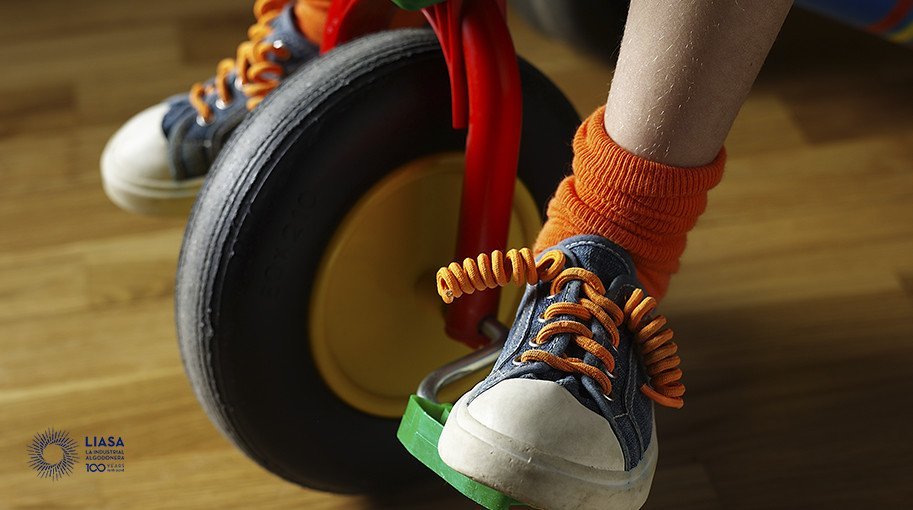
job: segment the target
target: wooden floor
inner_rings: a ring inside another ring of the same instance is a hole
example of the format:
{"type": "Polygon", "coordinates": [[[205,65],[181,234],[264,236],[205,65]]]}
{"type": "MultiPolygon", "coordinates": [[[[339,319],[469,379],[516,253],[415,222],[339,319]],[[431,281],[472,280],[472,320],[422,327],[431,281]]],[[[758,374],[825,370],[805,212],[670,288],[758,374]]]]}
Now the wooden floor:
{"type": "MultiPolygon", "coordinates": [[[[704,509],[910,508],[913,494],[913,52],[801,13],[793,13],[728,141],[730,161],[725,181],[711,194],[710,208],[692,235],[684,264],[663,307],[680,337],[689,392],[684,411],[658,413],[662,454],[649,508],[704,509]]],[[[155,508],[473,508],[447,489],[432,487],[415,496],[342,497],[301,489],[268,474],[235,450],[207,421],[183,376],[172,325],[172,281],[183,222],[135,217],[110,206],[100,188],[97,160],[107,137],[133,113],[213,73],[217,58],[232,54],[249,21],[250,0],[106,0],[77,2],[44,0],[0,4],[0,58],[6,78],[0,82],[0,421],[0,509],[155,508]],[[79,434],[122,435],[127,443],[126,474],[93,477],[80,472],[56,482],[40,479],[26,465],[26,443],[49,426],[79,434]]],[[[570,95],[582,113],[604,100],[611,74],[607,67],[517,26],[517,45],[570,95]]]]}

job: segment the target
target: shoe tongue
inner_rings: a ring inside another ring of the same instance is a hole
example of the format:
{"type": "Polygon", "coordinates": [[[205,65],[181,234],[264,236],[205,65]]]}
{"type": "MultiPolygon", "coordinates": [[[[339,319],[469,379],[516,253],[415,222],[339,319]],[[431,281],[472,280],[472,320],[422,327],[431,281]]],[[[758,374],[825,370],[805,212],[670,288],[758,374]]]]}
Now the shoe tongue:
{"type": "MultiPolygon", "coordinates": [[[[560,242],[555,248],[560,249],[566,254],[566,267],[579,267],[587,270],[598,276],[606,289],[606,296],[620,306],[626,287],[631,286],[643,288],[637,279],[634,264],[627,252],[618,245],[603,237],[591,235],[581,235],[568,238],[560,242]]],[[[617,414],[624,411],[619,402],[611,403],[602,397],[602,390],[594,380],[576,375],[566,377],[559,383],[568,388],[585,406],[598,413],[605,415],[617,414]]],[[[586,325],[593,331],[595,340],[611,350],[616,360],[615,374],[617,382],[626,380],[629,368],[626,362],[631,344],[630,334],[624,328],[618,330],[622,338],[618,348],[610,348],[608,343],[610,336],[603,326],[594,318],[586,325]]],[[[579,357],[587,363],[599,366],[595,357],[574,343],[570,335],[558,335],[546,348],[554,354],[579,357]]],[[[583,283],[575,280],[567,284],[559,299],[576,302],[583,296],[583,283]]]]}
{"type": "MultiPolygon", "coordinates": [[[[603,237],[591,235],[581,235],[565,239],[551,249],[559,249],[566,255],[565,268],[579,267],[591,272],[599,278],[606,289],[606,296],[617,303],[624,286],[641,286],[637,281],[633,263],[624,249],[603,237]]],[[[565,355],[583,357],[585,352],[572,343],[572,334],[559,334],[544,348],[556,355],[565,355]]],[[[554,302],[578,303],[585,295],[583,282],[575,279],[566,282],[554,301],[547,301],[541,306],[546,306],[554,302]]],[[[585,324],[595,332],[601,331],[601,326],[593,319],[585,324]]],[[[543,298],[549,291],[546,286],[541,295],[543,298]]]]}
{"type": "Polygon", "coordinates": [[[587,270],[599,277],[606,289],[617,287],[616,280],[620,280],[640,286],[636,279],[635,267],[630,257],[624,249],[606,238],[593,235],[579,235],[562,240],[556,247],[564,252],[567,256],[566,267],[579,267],[587,270]]]}

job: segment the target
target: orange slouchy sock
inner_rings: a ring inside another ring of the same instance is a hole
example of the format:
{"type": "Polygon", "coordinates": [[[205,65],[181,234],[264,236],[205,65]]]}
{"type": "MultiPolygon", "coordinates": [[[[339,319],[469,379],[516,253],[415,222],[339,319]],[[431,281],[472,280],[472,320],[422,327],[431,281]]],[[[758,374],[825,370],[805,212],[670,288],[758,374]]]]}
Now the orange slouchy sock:
{"type": "Polygon", "coordinates": [[[585,120],[577,132],[573,144],[573,174],[562,181],[548,207],[548,218],[537,240],[535,248],[536,254],[570,236],[581,234],[595,234],[608,238],[628,251],[636,266],[639,278],[650,294],[659,299],[665,295],[671,275],[679,269],[679,259],[685,248],[686,236],[706,207],[708,191],[721,180],[726,157],[723,149],[710,164],[699,167],[676,167],[647,160],[624,150],[609,137],[604,128],[604,106],[585,120]]]}
{"type": "Polygon", "coordinates": [[[298,28],[307,39],[317,44],[321,44],[328,11],[333,0],[297,0],[293,10],[298,24],[298,28]]]}

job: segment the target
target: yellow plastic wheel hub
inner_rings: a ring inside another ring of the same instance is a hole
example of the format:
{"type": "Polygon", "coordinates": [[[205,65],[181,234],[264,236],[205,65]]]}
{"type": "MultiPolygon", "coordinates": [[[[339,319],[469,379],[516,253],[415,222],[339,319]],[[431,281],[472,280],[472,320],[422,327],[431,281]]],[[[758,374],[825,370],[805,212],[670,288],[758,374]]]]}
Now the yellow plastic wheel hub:
{"type": "MultiPolygon", "coordinates": [[[[339,226],[324,255],[312,295],[309,320],[311,348],[319,372],[330,389],[346,403],[364,412],[383,417],[400,417],[420,381],[432,370],[469,352],[469,348],[444,335],[443,305],[435,291],[435,272],[452,260],[455,248],[464,159],[459,152],[420,159],[392,172],[361,198],[339,226]]],[[[524,185],[518,179],[515,191],[508,247],[530,246],[541,227],[541,218],[534,200],[524,185]]],[[[512,322],[522,290],[511,286],[502,293],[499,318],[506,323],[512,322]]],[[[452,401],[469,388],[473,382],[465,382],[444,390],[441,397],[452,401]]]]}

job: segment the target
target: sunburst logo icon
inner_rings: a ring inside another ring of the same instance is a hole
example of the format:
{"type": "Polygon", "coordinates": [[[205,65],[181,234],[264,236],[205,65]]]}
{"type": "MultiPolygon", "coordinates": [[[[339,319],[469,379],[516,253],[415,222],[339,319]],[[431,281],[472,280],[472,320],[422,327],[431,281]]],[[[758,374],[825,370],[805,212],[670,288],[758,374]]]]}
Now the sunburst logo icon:
{"type": "Polygon", "coordinates": [[[66,475],[70,475],[77,461],[77,444],[67,432],[50,428],[44,432],[36,434],[27,447],[29,458],[29,466],[37,472],[39,478],[49,478],[56,481],[66,475]]]}

